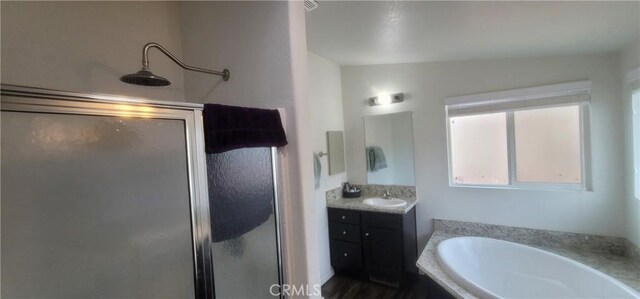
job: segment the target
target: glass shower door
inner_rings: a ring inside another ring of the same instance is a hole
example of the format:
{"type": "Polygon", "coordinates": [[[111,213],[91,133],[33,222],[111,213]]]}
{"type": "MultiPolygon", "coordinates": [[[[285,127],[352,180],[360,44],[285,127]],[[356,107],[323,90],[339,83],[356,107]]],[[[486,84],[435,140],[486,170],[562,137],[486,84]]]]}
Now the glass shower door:
{"type": "MultiPolygon", "coordinates": [[[[194,241],[193,195],[191,146],[190,123],[179,117],[155,117],[150,114],[144,117],[131,117],[127,113],[111,112],[101,115],[100,108],[85,114],[54,112],[73,109],[56,107],[42,111],[18,111],[4,108],[11,106],[3,102],[1,117],[1,220],[2,298],[211,298],[196,286],[203,270],[197,264],[198,240],[194,241]]],[[[159,111],[164,110],[145,107],[145,111],[159,111]]],[[[101,108],[111,111],[111,104],[101,108]]]]}
{"type": "Polygon", "coordinates": [[[242,148],[218,154],[207,154],[207,161],[210,216],[211,220],[212,250],[214,268],[213,272],[216,298],[273,298],[279,294],[280,277],[277,217],[277,190],[274,183],[274,170],[275,156],[271,148],[242,148]]]}

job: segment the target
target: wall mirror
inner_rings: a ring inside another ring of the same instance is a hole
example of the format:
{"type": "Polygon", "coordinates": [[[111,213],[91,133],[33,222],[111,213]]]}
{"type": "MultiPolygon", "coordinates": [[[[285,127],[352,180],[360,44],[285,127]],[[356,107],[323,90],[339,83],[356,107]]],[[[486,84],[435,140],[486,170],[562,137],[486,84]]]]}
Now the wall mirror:
{"type": "Polygon", "coordinates": [[[328,153],[329,175],[333,175],[345,172],[345,162],[344,139],[344,135],[343,131],[327,131],[327,139],[328,153]]]}
{"type": "Polygon", "coordinates": [[[374,184],[414,186],[414,166],[412,111],[391,114],[368,116],[364,118],[365,138],[365,153],[367,177],[367,184],[374,184]]]}

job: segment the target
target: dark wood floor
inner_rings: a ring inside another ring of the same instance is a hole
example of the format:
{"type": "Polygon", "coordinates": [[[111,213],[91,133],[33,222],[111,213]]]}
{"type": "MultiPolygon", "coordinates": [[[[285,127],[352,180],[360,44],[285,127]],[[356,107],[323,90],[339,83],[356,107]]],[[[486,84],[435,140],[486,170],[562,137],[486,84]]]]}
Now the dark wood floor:
{"type": "Polygon", "coordinates": [[[427,298],[427,288],[426,284],[417,281],[405,287],[400,289],[366,281],[362,281],[339,275],[335,275],[322,286],[322,297],[329,299],[374,298],[400,298],[404,299],[427,298]]]}

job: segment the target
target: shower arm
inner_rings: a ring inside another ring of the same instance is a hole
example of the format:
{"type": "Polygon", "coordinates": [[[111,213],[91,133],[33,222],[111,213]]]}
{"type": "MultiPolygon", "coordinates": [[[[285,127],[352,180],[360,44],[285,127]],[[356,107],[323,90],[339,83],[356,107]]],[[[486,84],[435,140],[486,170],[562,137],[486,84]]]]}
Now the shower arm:
{"type": "Polygon", "coordinates": [[[144,70],[148,70],[149,66],[149,62],[148,53],[149,49],[156,48],[164,54],[174,62],[184,69],[192,71],[211,74],[221,76],[224,81],[228,81],[230,77],[230,72],[227,68],[222,71],[218,71],[186,65],[162,46],[159,44],[154,42],[150,42],[145,45],[143,49],[142,58],[142,64],[144,70]]]}

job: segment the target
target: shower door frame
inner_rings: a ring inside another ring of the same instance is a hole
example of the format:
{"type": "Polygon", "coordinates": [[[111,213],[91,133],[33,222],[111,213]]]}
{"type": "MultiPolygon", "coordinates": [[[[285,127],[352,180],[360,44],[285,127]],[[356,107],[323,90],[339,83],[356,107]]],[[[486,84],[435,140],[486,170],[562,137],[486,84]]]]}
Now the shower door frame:
{"type": "Polygon", "coordinates": [[[0,111],[44,113],[121,117],[167,119],[184,121],[186,144],[190,215],[191,223],[193,264],[194,270],[194,293],[196,298],[214,298],[215,294],[213,280],[213,267],[211,253],[211,238],[205,152],[202,114],[203,104],[157,101],[136,98],[62,91],[6,84],[0,84],[0,91],[1,96],[0,105],[0,111]]]}

